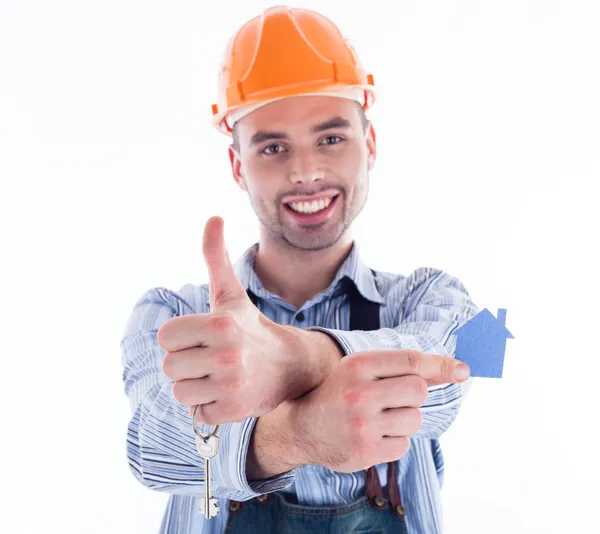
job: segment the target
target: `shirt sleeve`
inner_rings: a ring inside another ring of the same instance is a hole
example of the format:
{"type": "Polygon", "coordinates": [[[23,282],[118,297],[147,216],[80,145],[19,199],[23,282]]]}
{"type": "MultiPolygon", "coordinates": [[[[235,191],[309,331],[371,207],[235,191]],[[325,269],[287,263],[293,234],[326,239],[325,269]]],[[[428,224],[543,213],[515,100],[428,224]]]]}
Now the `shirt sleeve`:
{"type": "MultiPolygon", "coordinates": [[[[158,345],[157,333],[162,323],[175,316],[209,311],[201,298],[195,310],[183,296],[190,292],[188,284],[177,293],[163,288],[153,288],[139,298],[129,318],[120,344],[122,359],[124,389],[129,401],[132,416],[128,425],[126,450],[129,468],[140,483],[149,488],[174,494],[204,494],[204,461],[197,452],[189,407],[178,403],[172,395],[173,382],[162,372],[162,360],[167,352],[158,345]]],[[[211,494],[215,497],[245,501],[259,495],[288,487],[294,482],[295,470],[268,479],[251,482],[246,479],[246,461],[251,437],[257,418],[253,416],[242,421],[219,425],[219,446],[217,455],[211,459],[211,494]]],[[[213,431],[214,426],[198,424],[198,429],[203,432],[213,431]]]]}
{"type": "MultiPolygon", "coordinates": [[[[450,356],[455,357],[456,337],[451,334],[480,311],[474,303],[463,284],[456,278],[438,269],[423,267],[415,270],[408,278],[401,280],[404,298],[400,308],[400,318],[398,326],[371,331],[348,331],[315,327],[310,329],[326,332],[339,343],[346,355],[363,351],[385,349],[415,349],[425,353],[450,356]]],[[[461,403],[471,386],[473,377],[469,377],[466,381],[456,384],[445,384],[428,387],[429,394],[425,403],[420,407],[423,417],[422,429],[411,437],[436,439],[450,426],[457,414],[461,403]]]]}

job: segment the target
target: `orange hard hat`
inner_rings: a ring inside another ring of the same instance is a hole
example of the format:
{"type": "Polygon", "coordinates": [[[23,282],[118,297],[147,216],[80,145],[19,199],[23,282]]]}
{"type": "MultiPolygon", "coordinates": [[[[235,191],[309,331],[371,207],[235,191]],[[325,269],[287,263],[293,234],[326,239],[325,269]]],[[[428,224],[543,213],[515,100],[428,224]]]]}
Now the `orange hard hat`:
{"type": "Polygon", "coordinates": [[[357,99],[366,111],[375,102],[374,77],[366,74],[354,50],[335,24],[321,14],[310,10],[276,6],[268,9],[242,26],[229,41],[219,76],[218,103],[212,106],[212,125],[230,136],[235,121],[256,108],[276,99],[299,95],[322,94],[357,99]]]}

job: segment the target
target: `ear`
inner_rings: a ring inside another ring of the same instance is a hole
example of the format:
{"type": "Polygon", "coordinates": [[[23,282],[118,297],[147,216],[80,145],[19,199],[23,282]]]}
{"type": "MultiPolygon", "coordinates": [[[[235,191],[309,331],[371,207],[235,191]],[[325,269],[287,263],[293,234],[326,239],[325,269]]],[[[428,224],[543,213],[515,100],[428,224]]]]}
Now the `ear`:
{"type": "Polygon", "coordinates": [[[368,154],[368,171],[372,170],[375,162],[376,156],[376,135],[375,130],[371,122],[369,125],[366,134],[366,142],[368,154]]]}
{"type": "Polygon", "coordinates": [[[232,143],[229,147],[229,157],[232,170],[232,174],[234,179],[237,184],[243,191],[247,191],[247,187],[246,184],[242,169],[241,158],[232,143]]]}

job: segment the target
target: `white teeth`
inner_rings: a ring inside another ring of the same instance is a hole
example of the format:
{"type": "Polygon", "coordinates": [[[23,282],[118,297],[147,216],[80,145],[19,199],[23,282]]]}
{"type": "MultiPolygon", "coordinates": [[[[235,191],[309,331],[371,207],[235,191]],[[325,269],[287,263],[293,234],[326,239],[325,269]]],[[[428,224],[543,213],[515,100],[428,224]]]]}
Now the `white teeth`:
{"type": "Polygon", "coordinates": [[[332,198],[323,199],[317,200],[310,202],[295,202],[288,205],[295,211],[303,213],[315,213],[322,210],[326,208],[330,205],[332,198]]]}

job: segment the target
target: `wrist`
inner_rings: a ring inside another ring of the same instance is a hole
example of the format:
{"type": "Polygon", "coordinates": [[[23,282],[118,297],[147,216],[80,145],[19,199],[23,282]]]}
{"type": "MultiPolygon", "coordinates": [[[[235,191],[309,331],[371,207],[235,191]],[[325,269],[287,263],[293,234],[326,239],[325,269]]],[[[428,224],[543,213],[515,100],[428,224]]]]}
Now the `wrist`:
{"type": "Polygon", "coordinates": [[[296,434],[296,416],[297,410],[295,404],[288,402],[283,402],[274,410],[265,415],[258,418],[250,441],[246,466],[246,473],[248,481],[262,480],[283,474],[308,464],[307,455],[302,446],[304,439],[296,434]]]}
{"type": "Polygon", "coordinates": [[[289,381],[288,394],[286,400],[290,400],[298,398],[320,386],[339,363],[345,354],[339,344],[329,335],[323,332],[314,330],[307,330],[283,325],[287,344],[286,353],[288,365],[289,381]]]}
{"type": "Polygon", "coordinates": [[[294,462],[301,466],[319,464],[316,445],[316,441],[312,437],[314,430],[314,418],[311,409],[306,409],[311,405],[302,399],[289,401],[285,403],[287,414],[286,419],[287,423],[287,427],[294,437],[293,446],[291,453],[294,462]]]}

